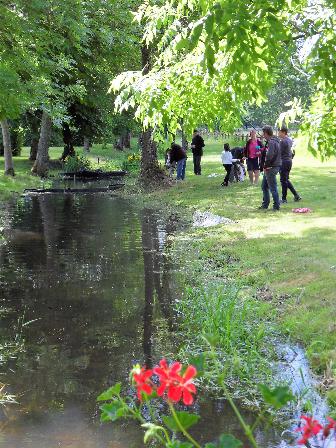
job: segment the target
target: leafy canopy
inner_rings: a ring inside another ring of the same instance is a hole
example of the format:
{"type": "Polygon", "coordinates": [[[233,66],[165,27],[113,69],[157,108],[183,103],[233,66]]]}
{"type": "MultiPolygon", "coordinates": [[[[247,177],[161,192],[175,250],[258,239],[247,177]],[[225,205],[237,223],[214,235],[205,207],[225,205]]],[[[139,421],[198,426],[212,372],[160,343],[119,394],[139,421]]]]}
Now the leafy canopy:
{"type": "MultiPolygon", "coordinates": [[[[155,48],[155,57],[150,72],[145,75],[138,71],[123,73],[112,82],[112,88],[120,93],[115,104],[119,111],[134,107],[136,116],[145,127],[152,126],[160,133],[166,128],[174,134],[182,122],[188,133],[199,123],[206,123],[211,127],[219,121],[222,128],[231,129],[239,124],[247,104],[261,105],[266,99],[266,95],[276,80],[280,64],[291,66],[291,56],[297,55],[315,87],[310,109],[298,110],[303,116],[303,130],[310,132],[310,149],[320,151],[322,155],[329,155],[336,143],[336,132],[331,125],[335,118],[335,87],[336,75],[335,52],[336,37],[335,26],[335,6],[331,0],[319,0],[318,4],[302,0],[256,0],[252,2],[244,0],[170,0],[164,3],[152,4],[146,2],[139,8],[136,18],[144,27],[144,41],[155,48]]],[[[290,115],[294,118],[293,110],[290,115]]]]}

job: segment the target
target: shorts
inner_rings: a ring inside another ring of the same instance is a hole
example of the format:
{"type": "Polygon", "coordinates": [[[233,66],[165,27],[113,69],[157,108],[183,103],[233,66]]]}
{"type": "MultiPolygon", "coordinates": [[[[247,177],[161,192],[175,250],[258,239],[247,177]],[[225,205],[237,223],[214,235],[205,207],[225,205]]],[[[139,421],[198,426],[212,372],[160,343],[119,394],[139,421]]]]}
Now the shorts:
{"type": "Polygon", "coordinates": [[[247,170],[249,171],[253,171],[260,170],[259,163],[259,159],[257,158],[248,158],[247,161],[247,170]]]}

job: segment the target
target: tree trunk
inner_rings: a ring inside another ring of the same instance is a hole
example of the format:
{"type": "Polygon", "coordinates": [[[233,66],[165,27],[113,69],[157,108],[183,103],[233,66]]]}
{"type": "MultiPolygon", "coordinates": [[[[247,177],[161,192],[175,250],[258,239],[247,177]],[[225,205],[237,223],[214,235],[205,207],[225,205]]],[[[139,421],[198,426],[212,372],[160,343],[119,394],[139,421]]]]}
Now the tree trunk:
{"type": "Polygon", "coordinates": [[[31,135],[31,142],[30,155],[29,160],[34,161],[36,160],[38,148],[39,136],[39,130],[41,119],[41,111],[34,112],[30,111],[29,110],[26,114],[26,119],[28,126],[29,124],[31,135]]]}
{"type": "Polygon", "coordinates": [[[142,154],[141,159],[141,175],[142,179],[147,180],[151,179],[152,174],[156,172],[158,168],[157,155],[156,145],[152,138],[152,129],[150,128],[142,132],[141,139],[141,150],[142,154]]]}
{"type": "MultiPolygon", "coordinates": [[[[148,128],[142,132],[140,139],[141,143],[141,170],[140,172],[141,180],[146,183],[151,183],[160,180],[162,180],[166,177],[162,170],[159,167],[157,157],[157,148],[155,143],[152,138],[152,129],[148,128]]],[[[143,45],[142,50],[142,65],[143,69],[142,72],[144,75],[148,73],[150,69],[150,49],[145,45],[143,45]]]]}
{"type": "Polygon", "coordinates": [[[41,177],[46,177],[48,173],[49,165],[49,153],[48,155],[51,133],[52,123],[51,119],[49,115],[46,111],[43,111],[39,142],[38,145],[38,149],[36,159],[32,169],[32,173],[40,176],[41,177]]]}
{"type": "Polygon", "coordinates": [[[90,141],[89,137],[85,136],[84,137],[84,151],[86,152],[90,152],[90,141]]]}
{"type": "Polygon", "coordinates": [[[182,147],[186,152],[188,148],[188,142],[185,135],[184,130],[182,125],[181,135],[182,147]]]}
{"type": "Polygon", "coordinates": [[[8,123],[7,119],[2,119],[1,122],[2,133],[3,139],[4,151],[5,173],[5,175],[15,176],[14,169],[13,162],[11,145],[10,132],[8,123]]]}
{"type": "Polygon", "coordinates": [[[131,132],[129,131],[127,131],[125,135],[124,142],[125,148],[130,149],[131,147],[131,132]]]}
{"type": "Polygon", "coordinates": [[[69,123],[63,123],[63,132],[64,150],[60,160],[64,161],[68,156],[73,156],[75,155],[75,151],[73,143],[73,138],[71,130],[68,124],[69,123]]]}

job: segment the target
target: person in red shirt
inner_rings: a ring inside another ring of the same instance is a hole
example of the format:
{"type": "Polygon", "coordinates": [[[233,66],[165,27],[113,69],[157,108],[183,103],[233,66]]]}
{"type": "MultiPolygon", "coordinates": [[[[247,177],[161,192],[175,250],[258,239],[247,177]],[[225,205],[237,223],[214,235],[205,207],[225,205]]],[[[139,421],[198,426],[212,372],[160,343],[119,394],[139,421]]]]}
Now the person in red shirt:
{"type": "Polygon", "coordinates": [[[259,159],[261,155],[261,150],[263,147],[262,141],[258,138],[255,130],[250,131],[250,139],[247,141],[245,149],[245,156],[247,160],[247,169],[251,185],[255,185],[258,184],[259,177],[260,173],[259,159]]]}

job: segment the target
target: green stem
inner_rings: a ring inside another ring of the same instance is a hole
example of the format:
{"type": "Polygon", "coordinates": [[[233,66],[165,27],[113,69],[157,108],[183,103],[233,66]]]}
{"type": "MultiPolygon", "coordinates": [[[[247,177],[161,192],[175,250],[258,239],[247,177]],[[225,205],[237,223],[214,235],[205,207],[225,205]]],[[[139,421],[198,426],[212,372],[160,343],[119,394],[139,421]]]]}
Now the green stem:
{"type": "Polygon", "coordinates": [[[174,408],[170,401],[168,402],[171,413],[178,427],[184,436],[197,448],[201,448],[201,447],[193,438],[187,431],[183,426],[179,420],[174,408]]]}
{"type": "MultiPolygon", "coordinates": [[[[223,379],[220,382],[225,394],[227,399],[231,406],[237,418],[245,433],[245,434],[250,441],[252,445],[254,448],[258,448],[258,445],[255,439],[252,431],[250,426],[246,424],[244,419],[234,402],[229,391],[226,386],[223,379]]],[[[215,367],[217,371],[218,377],[222,376],[221,375],[219,370],[217,361],[216,356],[213,350],[213,348],[210,344],[212,357],[214,361],[215,367]]]]}

